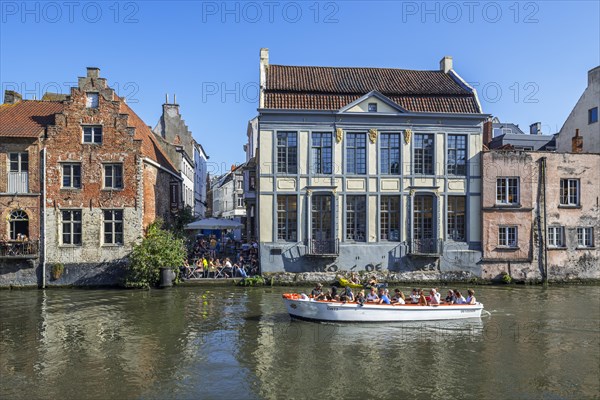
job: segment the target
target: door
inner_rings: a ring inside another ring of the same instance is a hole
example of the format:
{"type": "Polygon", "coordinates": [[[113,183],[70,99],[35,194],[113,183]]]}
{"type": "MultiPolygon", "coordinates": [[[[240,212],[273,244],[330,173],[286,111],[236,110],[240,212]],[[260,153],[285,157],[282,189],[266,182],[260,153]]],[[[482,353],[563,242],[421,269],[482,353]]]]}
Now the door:
{"type": "Polygon", "coordinates": [[[328,194],[312,195],[311,220],[312,232],[311,254],[335,254],[335,240],[333,232],[333,215],[332,196],[328,194]]]}
{"type": "Polygon", "coordinates": [[[413,202],[414,206],[413,213],[413,244],[412,253],[437,253],[437,241],[435,240],[434,207],[433,196],[429,195],[415,195],[413,202]]]}

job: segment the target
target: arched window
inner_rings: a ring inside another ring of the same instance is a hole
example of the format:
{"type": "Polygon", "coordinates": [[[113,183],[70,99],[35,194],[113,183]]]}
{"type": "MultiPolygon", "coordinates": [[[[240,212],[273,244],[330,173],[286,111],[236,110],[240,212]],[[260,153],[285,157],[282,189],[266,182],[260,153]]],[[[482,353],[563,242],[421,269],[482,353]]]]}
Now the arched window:
{"type": "Polygon", "coordinates": [[[14,210],[9,214],[10,234],[10,240],[16,240],[24,235],[28,237],[29,235],[29,220],[28,216],[26,212],[22,210],[14,210]]]}

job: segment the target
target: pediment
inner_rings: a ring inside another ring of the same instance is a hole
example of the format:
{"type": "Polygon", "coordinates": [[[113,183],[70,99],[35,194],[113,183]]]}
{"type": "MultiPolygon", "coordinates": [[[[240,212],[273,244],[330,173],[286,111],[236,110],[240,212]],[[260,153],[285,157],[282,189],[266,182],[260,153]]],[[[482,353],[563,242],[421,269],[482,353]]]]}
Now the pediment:
{"type": "Polygon", "coordinates": [[[393,114],[406,113],[408,111],[377,91],[372,91],[367,94],[352,102],[340,109],[338,113],[358,113],[381,114],[393,114]],[[372,110],[373,105],[377,109],[373,112],[372,110]]]}

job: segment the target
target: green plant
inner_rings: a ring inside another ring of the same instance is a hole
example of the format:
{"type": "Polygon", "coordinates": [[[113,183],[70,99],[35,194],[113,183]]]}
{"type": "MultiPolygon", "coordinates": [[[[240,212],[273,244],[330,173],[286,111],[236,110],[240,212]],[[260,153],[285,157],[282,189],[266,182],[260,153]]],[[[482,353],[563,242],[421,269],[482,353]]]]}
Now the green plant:
{"type": "Polygon", "coordinates": [[[260,286],[265,285],[265,281],[263,277],[259,275],[256,275],[256,276],[244,278],[238,282],[238,286],[260,286]]]}
{"type": "Polygon", "coordinates": [[[64,271],[65,266],[61,263],[57,263],[52,266],[51,271],[52,276],[53,280],[59,280],[62,275],[64,271]]]}
{"type": "Polygon", "coordinates": [[[176,237],[185,237],[185,226],[190,223],[194,221],[195,219],[192,208],[190,206],[186,206],[175,213],[172,225],[170,227],[176,237]]]}
{"type": "Polygon", "coordinates": [[[160,228],[162,221],[157,220],[148,227],[146,235],[142,242],[134,246],[133,250],[130,257],[131,262],[128,268],[128,273],[125,282],[125,286],[130,287],[150,287],[158,284],[160,277],[160,267],[172,267],[177,275],[178,271],[177,267],[182,266],[186,256],[186,250],[182,239],[176,238],[172,232],[160,228]]]}
{"type": "Polygon", "coordinates": [[[512,281],[512,277],[506,272],[502,272],[501,275],[502,275],[501,279],[503,283],[508,284],[510,284],[512,281]]]}

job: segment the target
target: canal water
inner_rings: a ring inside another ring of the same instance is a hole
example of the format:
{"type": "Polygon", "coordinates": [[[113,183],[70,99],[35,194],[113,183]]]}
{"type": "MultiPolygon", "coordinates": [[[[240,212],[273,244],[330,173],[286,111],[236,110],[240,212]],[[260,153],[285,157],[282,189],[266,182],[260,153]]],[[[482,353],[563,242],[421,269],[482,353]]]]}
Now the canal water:
{"type": "Polygon", "coordinates": [[[234,399],[261,398],[416,399],[424,398],[449,399],[579,399],[600,397],[600,286],[537,287],[476,286],[477,296],[492,316],[471,321],[361,325],[318,324],[290,320],[280,298],[286,288],[215,288],[191,287],[146,291],[94,290],[0,291],[0,399],[234,399]]]}

